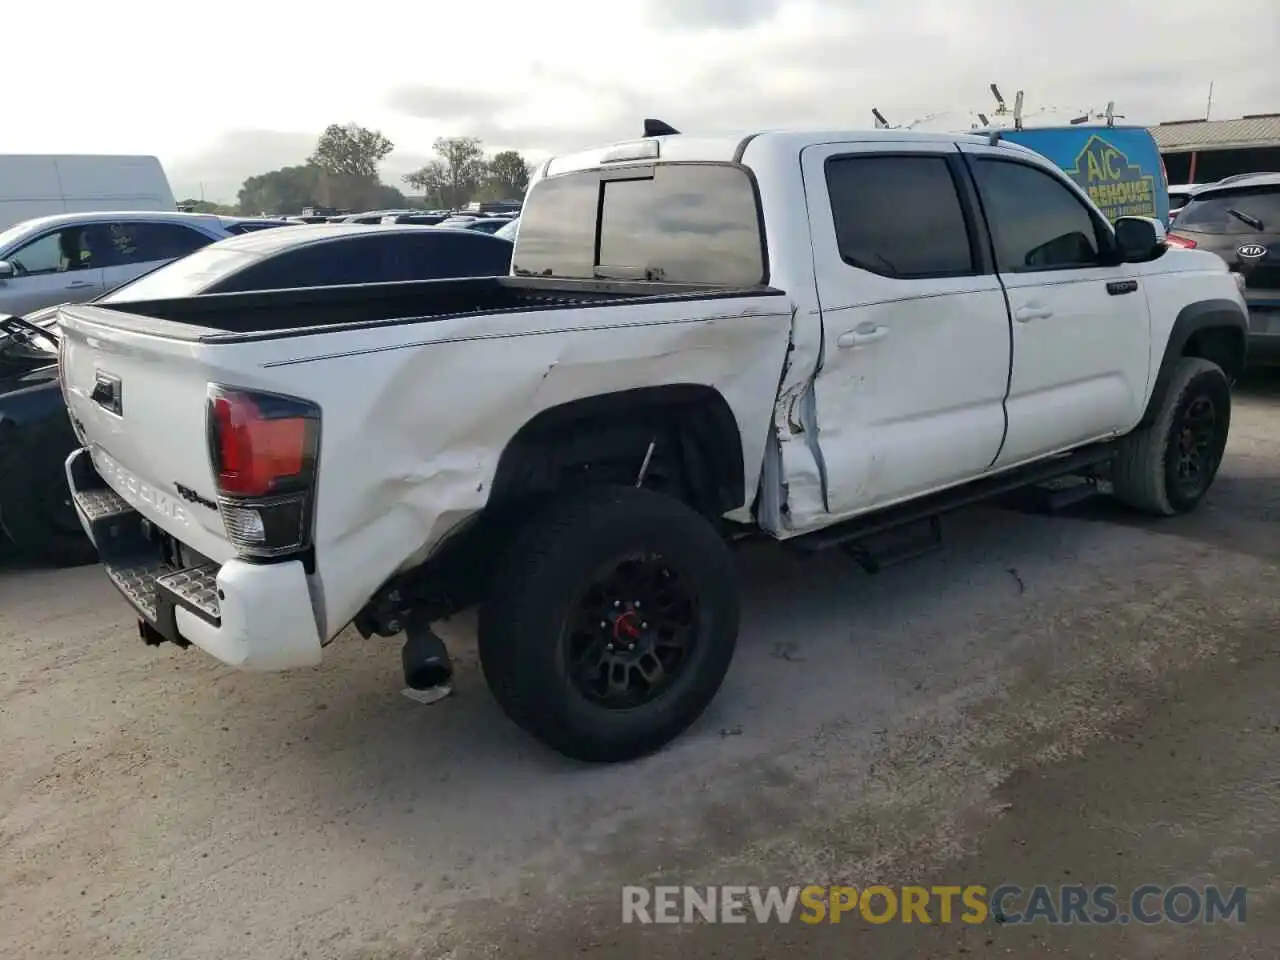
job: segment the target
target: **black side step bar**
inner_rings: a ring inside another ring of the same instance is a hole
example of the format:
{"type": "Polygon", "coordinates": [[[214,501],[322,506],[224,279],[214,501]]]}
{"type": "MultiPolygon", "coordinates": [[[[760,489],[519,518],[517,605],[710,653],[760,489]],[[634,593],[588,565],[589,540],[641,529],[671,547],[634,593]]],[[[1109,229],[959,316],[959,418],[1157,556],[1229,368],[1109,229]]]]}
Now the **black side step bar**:
{"type": "Polygon", "coordinates": [[[914,522],[877,535],[861,537],[847,541],[840,547],[846,552],[869,574],[877,574],[887,567],[919,558],[942,548],[941,517],[934,515],[926,520],[914,522]]]}
{"type": "Polygon", "coordinates": [[[911,524],[930,520],[944,514],[1027,486],[1078,473],[1083,473],[1114,458],[1115,446],[1102,442],[1053,459],[980,479],[967,484],[894,507],[853,518],[842,523],[787,541],[788,545],[806,552],[816,552],[870,537],[911,524]]]}

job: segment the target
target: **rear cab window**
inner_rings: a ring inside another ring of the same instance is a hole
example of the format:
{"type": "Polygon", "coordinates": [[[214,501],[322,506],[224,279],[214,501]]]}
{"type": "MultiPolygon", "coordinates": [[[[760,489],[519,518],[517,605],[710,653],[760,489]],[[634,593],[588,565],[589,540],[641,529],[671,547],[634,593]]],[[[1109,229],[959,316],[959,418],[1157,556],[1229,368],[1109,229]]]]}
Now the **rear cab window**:
{"type": "Polygon", "coordinates": [[[758,199],[754,183],[745,169],[729,163],[671,163],[566,173],[541,181],[531,191],[522,211],[512,271],[521,276],[616,280],[642,280],[733,287],[762,285],[768,278],[758,199]]]}

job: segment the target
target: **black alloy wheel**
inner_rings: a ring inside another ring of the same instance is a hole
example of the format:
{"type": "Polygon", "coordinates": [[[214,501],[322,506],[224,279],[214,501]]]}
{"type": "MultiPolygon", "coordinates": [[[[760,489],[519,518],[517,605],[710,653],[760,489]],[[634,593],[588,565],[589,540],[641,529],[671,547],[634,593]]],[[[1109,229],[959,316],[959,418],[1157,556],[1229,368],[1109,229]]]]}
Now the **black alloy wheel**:
{"type": "Polygon", "coordinates": [[[566,668],[574,686],[587,700],[612,709],[628,709],[644,705],[663,693],[690,661],[697,641],[698,604],[686,578],[659,554],[629,556],[602,568],[578,598],[566,627],[565,646],[566,668]]]}
{"type": "Polygon", "coordinates": [[[1216,474],[1221,455],[1219,436],[1218,412],[1211,395],[1200,393],[1189,398],[1175,424],[1174,479],[1179,496],[1189,499],[1197,499],[1204,494],[1216,474]]]}

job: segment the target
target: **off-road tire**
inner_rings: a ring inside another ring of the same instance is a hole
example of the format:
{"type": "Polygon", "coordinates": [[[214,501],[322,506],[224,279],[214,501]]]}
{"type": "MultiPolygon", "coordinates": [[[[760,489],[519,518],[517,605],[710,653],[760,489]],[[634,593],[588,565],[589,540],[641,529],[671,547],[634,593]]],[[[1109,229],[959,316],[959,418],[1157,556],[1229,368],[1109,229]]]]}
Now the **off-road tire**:
{"type": "Polygon", "coordinates": [[[1230,380],[1219,366],[1205,359],[1185,356],[1178,361],[1156,418],[1148,427],[1138,429],[1122,439],[1117,457],[1112,466],[1111,477],[1114,495],[1122,502],[1143,512],[1159,516],[1171,516],[1192,511],[1208,491],[1220,465],[1228,437],[1231,408],[1230,380]],[[1178,459],[1178,424],[1185,410],[1199,398],[1206,397],[1213,403],[1216,416],[1210,466],[1203,484],[1198,489],[1188,492],[1179,488],[1175,481],[1178,459]]]}
{"type": "Polygon", "coordinates": [[[711,522],[677,499],[646,490],[624,487],[603,487],[579,491],[548,506],[515,535],[498,564],[479,618],[479,655],[484,675],[501,709],[520,727],[563,755],[586,762],[619,762],[652,753],[679,735],[699,717],[719,690],[734,652],[739,624],[738,584],[732,555],[711,522]],[[578,595],[601,567],[636,551],[663,557],[687,577],[698,607],[696,634],[688,661],[655,700],[627,709],[612,709],[590,701],[570,679],[565,661],[566,626],[578,595]]]}

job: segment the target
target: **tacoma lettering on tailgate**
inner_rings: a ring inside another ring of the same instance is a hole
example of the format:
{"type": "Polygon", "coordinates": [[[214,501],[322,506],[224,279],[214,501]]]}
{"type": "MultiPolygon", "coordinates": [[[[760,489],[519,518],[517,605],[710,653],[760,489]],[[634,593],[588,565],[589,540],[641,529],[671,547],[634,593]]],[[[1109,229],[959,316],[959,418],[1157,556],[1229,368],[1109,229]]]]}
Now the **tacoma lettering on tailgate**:
{"type": "Polygon", "coordinates": [[[188,524],[189,518],[185,507],[176,500],[137,478],[100,450],[94,450],[94,461],[101,475],[121,496],[136,507],[149,509],[167,519],[184,526],[188,524]]]}

